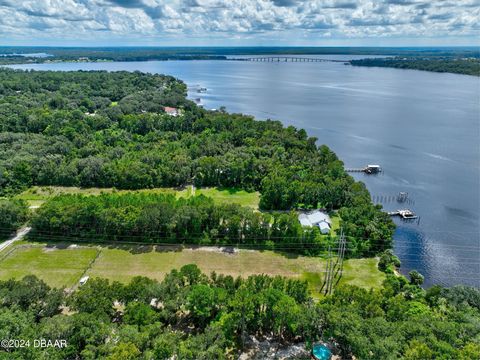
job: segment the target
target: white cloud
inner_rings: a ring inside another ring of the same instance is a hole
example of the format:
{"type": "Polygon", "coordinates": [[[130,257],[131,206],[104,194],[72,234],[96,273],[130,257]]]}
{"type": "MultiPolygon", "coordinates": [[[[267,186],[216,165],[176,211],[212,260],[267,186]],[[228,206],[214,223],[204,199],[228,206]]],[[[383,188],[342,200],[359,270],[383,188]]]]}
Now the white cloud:
{"type": "Polygon", "coordinates": [[[474,40],[479,34],[480,2],[476,0],[454,1],[388,0],[212,0],[30,0],[21,1],[0,0],[0,36],[5,42],[9,39],[29,41],[27,39],[66,39],[82,41],[117,39],[134,40],[148,38],[174,41],[187,36],[208,41],[214,39],[221,43],[228,43],[229,39],[262,39],[266,41],[298,37],[306,40],[311,36],[318,40],[322,38],[347,39],[415,37],[442,38],[469,37],[474,40]]]}

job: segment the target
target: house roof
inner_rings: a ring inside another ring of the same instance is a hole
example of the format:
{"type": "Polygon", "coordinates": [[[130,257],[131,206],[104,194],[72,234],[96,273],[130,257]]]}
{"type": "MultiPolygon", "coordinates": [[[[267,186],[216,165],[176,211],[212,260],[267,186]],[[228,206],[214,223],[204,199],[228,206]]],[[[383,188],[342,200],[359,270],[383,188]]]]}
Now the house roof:
{"type": "Polygon", "coordinates": [[[169,113],[173,113],[178,111],[178,109],[173,107],[164,107],[165,112],[169,113]]]}
{"type": "Polygon", "coordinates": [[[307,215],[311,223],[313,224],[317,224],[324,221],[328,223],[332,222],[331,221],[329,216],[323,212],[319,211],[315,211],[307,215]]]}
{"type": "Polygon", "coordinates": [[[321,231],[322,230],[330,230],[330,224],[325,221],[323,221],[318,224],[318,225],[321,231]]]}
{"type": "Polygon", "coordinates": [[[325,223],[330,227],[331,223],[331,219],[330,219],[329,215],[319,210],[315,210],[315,211],[308,213],[301,213],[298,217],[298,219],[302,226],[315,226],[320,224],[321,223],[325,223]]]}
{"type": "Polygon", "coordinates": [[[309,220],[307,215],[302,213],[303,214],[300,214],[298,218],[302,226],[312,226],[311,222],[309,220]]]}

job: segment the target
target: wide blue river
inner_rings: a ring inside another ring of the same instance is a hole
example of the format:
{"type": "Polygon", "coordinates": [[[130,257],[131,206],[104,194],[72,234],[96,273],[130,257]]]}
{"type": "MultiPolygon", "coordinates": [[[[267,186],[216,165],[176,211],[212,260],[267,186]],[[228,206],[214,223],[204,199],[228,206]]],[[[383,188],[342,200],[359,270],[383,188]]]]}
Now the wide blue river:
{"type": "MultiPolygon", "coordinates": [[[[480,287],[480,78],[469,76],[394,69],[355,67],[333,62],[314,63],[292,62],[273,63],[221,61],[153,61],[149,62],[86,63],[60,63],[14,66],[46,70],[122,70],[169,74],[184,80],[189,86],[191,99],[200,98],[201,104],[210,109],[225,106],[228,111],[250,114],[261,119],[272,118],[303,129],[334,150],[344,162],[346,167],[360,167],[370,164],[380,164],[385,171],[380,175],[353,174],[356,178],[366,183],[375,202],[380,202],[390,211],[409,207],[420,216],[419,221],[407,222],[396,220],[398,226],[395,236],[395,251],[402,261],[402,273],[415,269],[424,274],[426,286],[437,283],[443,285],[466,284],[480,287]],[[398,203],[395,196],[400,192],[408,192],[408,202],[398,203]],[[204,93],[196,92],[200,86],[208,90],[204,93]]],[[[344,56],[320,56],[336,59],[353,58],[344,56]]]]}

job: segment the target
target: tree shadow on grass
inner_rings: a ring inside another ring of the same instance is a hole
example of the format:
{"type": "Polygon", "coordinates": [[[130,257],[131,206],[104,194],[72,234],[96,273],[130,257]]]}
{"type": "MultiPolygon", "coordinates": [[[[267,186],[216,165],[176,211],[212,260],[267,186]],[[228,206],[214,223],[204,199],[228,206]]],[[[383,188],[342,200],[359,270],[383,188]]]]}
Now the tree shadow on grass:
{"type": "Polygon", "coordinates": [[[154,247],[153,245],[149,245],[141,244],[137,245],[129,244],[108,244],[108,248],[111,249],[115,249],[124,250],[129,252],[132,254],[139,254],[152,252],[154,247]]]}
{"type": "Polygon", "coordinates": [[[302,256],[301,254],[297,253],[282,251],[274,251],[275,253],[280,255],[288,259],[297,259],[301,256],[302,256]]]}
{"type": "Polygon", "coordinates": [[[310,256],[317,257],[320,255],[304,254],[297,252],[291,252],[280,249],[272,249],[260,248],[257,246],[239,245],[241,246],[225,246],[221,244],[199,245],[172,244],[152,243],[116,243],[112,241],[107,242],[97,241],[91,241],[89,238],[84,240],[80,239],[73,241],[43,241],[34,237],[28,237],[28,241],[36,245],[42,245],[49,249],[73,249],[76,247],[100,247],[108,249],[114,249],[126,251],[132,254],[143,254],[153,252],[161,253],[174,252],[180,252],[186,249],[193,250],[197,250],[203,247],[205,251],[212,251],[228,255],[235,255],[240,250],[256,251],[262,253],[267,251],[271,251],[288,259],[297,259],[303,256],[310,256]]]}
{"type": "Polygon", "coordinates": [[[58,250],[63,250],[69,248],[72,244],[73,243],[60,242],[56,243],[50,242],[43,246],[47,249],[58,250]]]}
{"type": "Polygon", "coordinates": [[[185,248],[181,245],[168,245],[156,244],[154,247],[154,251],[159,253],[174,252],[180,252],[185,248]]]}
{"type": "Polygon", "coordinates": [[[216,188],[219,191],[225,191],[229,193],[230,195],[234,195],[240,192],[242,192],[251,193],[255,191],[250,191],[237,187],[228,187],[220,186],[216,188]]]}
{"type": "Polygon", "coordinates": [[[39,244],[44,244],[45,249],[56,249],[60,250],[80,248],[85,248],[87,247],[94,248],[99,246],[103,248],[110,249],[115,249],[127,251],[133,254],[139,254],[152,252],[155,248],[155,244],[129,244],[119,243],[119,244],[103,242],[98,242],[86,241],[78,240],[80,241],[64,242],[66,241],[59,242],[55,242],[35,241],[31,241],[32,243],[39,244]]]}

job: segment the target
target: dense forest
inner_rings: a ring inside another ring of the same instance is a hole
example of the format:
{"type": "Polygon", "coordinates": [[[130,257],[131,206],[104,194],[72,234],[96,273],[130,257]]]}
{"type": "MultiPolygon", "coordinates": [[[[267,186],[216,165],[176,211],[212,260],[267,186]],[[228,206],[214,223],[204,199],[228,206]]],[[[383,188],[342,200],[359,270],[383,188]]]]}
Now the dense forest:
{"type": "Polygon", "coordinates": [[[123,72],[46,72],[3,70],[0,74],[0,195],[8,196],[19,192],[33,185],[52,185],[94,187],[115,187],[121,189],[138,189],[158,187],[178,187],[193,183],[197,186],[211,186],[238,187],[247,190],[258,190],[261,194],[260,208],[264,210],[290,210],[298,208],[324,208],[329,211],[338,210],[352,247],[362,252],[380,250],[390,246],[394,225],[390,218],[371,202],[369,193],[363,184],[355,182],[344,170],[343,164],[327,146],[316,146],[317,139],[308,137],[305,131],[283,126],[279,121],[256,121],[249,116],[204,110],[186,99],[186,84],[168,76],[123,72]],[[171,116],[163,111],[166,106],[179,108],[180,116],[171,116]]]}
{"type": "Polygon", "coordinates": [[[97,278],[91,279],[72,293],[52,288],[32,275],[20,281],[10,280],[0,282],[0,334],[3,339],[20,339],[32,345],[14,348],[2,343],[1,359],[107,359],[111,360],[162,359],[208,360],[213,359],[236,359],[242,351],[255,351],[252,339],[268,339],[272,348],[299,342],[308,348],[318,340],[326,341],[335,353],[347,358],[354,355],[359,359],[407,359],[414,360],[437,359],[478,359],[480,355],[480,293],[476,289],[460,286],[449,289],[433,287],[426,291],[419,287],[416,276],[407,281],[404,277],[389,275],[382,289],[369,291],[352,286],[338,287],[334,294],[316,303],[310,298],[305,281],[257,275],[244,279],[214,274],[206,276],[194,265],[187,265],[178,270],[173,270],[161,282],[137,276],[126,285],[97,278]],[[67,347],[34,348],[34,339],[66,340],[67,347]]]}
{"type": "Polygon", "coordinates": [[[404,58],[396,57],[394,58],[372,58],[350,61],[350,64],[356,66],[379,67],[389,67],[403,69],[423,70],[425,71],[453,73],[469,75],[480,76],[480,60],[478,58],[470,58],[466,59],[460,58],[423,58],[414,57],[404,58]]]}
{"type": "Polygon", "coordinates": [[[98,196],[66,195],[57,197],[48,202],[37,211],[31,222],[33,229],[32,237],[38,240],[59,240],[70,237],[94,241],[127,241],[177,244],[230,245],[240,246],[245,245],[268,247],[275,249],[289,248],[299,252],[312,254],[327,247],[327,238],[321,237],[318,228],[302,229],[298,221],[296,213],[263,213],[235,204],[214,204],[213,200],[202,195],[193,197],[176,199],[174,195],[145,193],[105,194],[98,196]]]}

